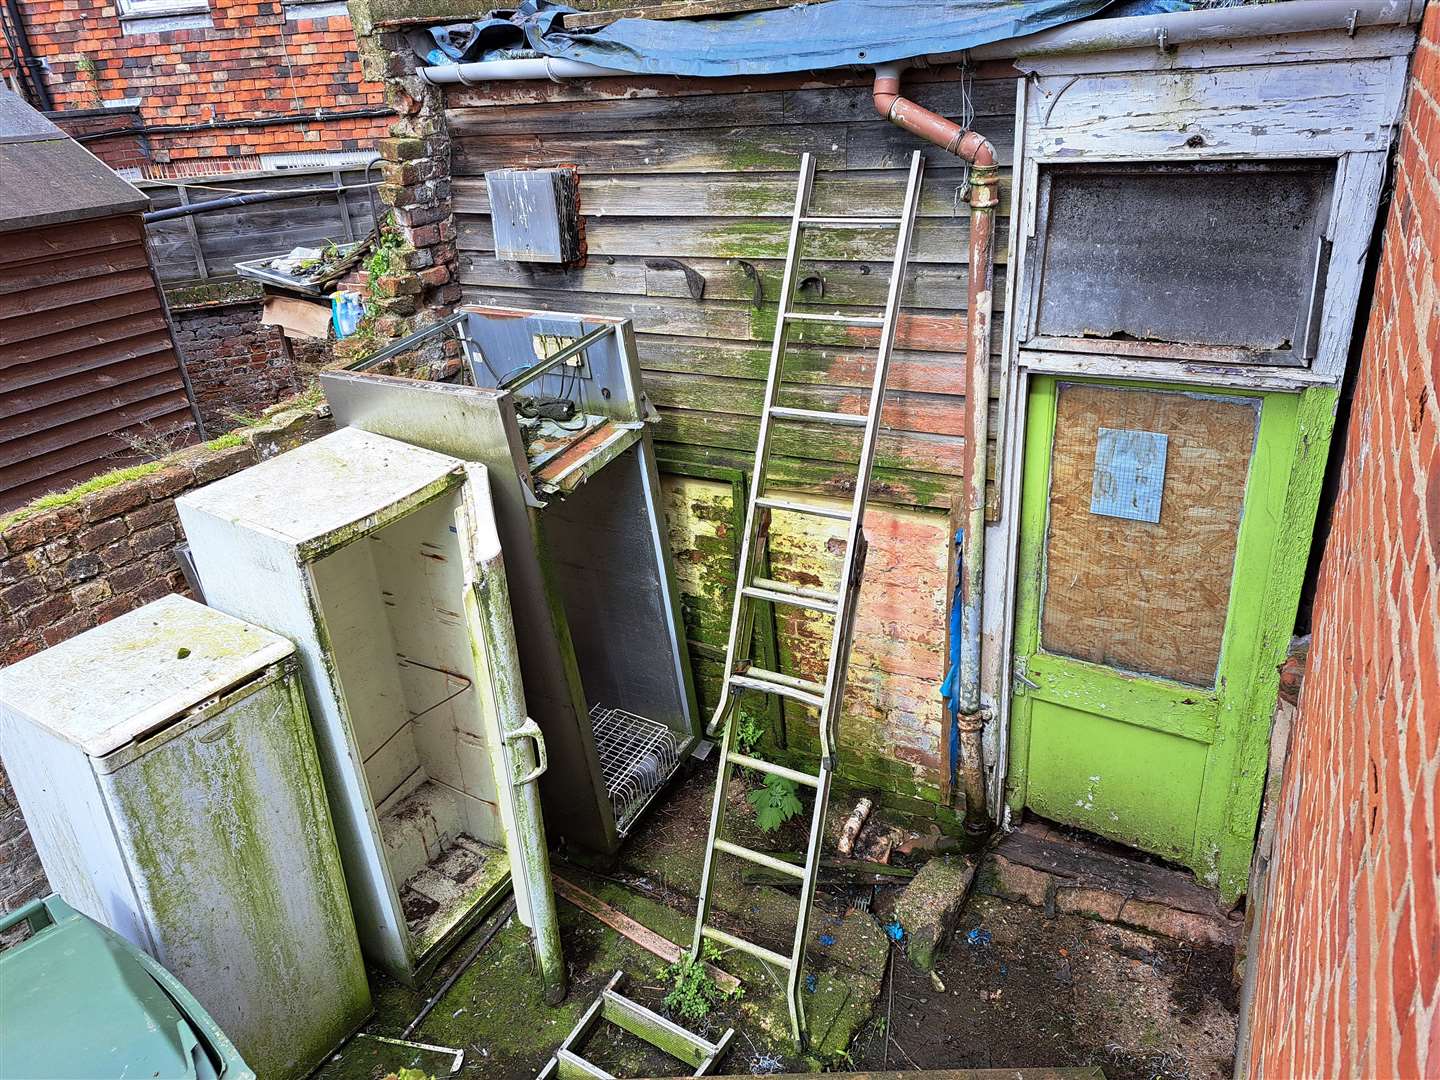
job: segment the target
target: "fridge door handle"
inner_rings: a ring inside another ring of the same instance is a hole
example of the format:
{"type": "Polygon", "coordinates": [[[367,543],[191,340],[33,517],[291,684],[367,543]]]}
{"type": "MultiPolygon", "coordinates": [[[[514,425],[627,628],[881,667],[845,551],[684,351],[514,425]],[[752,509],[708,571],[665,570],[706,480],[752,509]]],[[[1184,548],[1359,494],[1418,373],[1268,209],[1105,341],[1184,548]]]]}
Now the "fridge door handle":
{"type": "Polygon", "coordinates": [[[548,769],[548,760],[545,742],[540,728],[533,718],[527,717],[522,725],[504,734],[503,738],[506,743],[512,745],[524,739],[532,740],[537,761],[536,767],[526,775],[513,781],[513,785],[518,788],[537,781],[548,769]]]}

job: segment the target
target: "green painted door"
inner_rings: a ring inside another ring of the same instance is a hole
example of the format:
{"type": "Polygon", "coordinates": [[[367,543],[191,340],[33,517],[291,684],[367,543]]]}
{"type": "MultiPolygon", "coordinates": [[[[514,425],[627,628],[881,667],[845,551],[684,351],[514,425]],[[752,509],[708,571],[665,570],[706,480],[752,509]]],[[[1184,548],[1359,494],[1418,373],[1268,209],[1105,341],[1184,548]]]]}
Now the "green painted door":
{"type": "Polygon", "coordinates": [[[1243,892],[1253,841],[1280,664],[1292,633],[1333,417],[1334,392],[1260,393],[1046,377],[1031,382],[1025,443],[1008,801],[1013,811],[1022,807],[1185,864],[1231,899],[1243,892]]]}

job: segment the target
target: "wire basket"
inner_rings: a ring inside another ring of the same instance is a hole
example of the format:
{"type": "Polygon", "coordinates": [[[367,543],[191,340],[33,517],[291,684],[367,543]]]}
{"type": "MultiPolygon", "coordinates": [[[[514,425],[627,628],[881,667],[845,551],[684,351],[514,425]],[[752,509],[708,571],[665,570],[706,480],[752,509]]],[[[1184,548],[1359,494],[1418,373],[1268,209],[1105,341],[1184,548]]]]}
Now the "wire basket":
{"type": "Polygon", "coordinates": [[[680,761],[679,746],[676,734],[664,725],[627,711],[598,704],[591,708],[590,718],[603,778],[611,801],[618,834],[624,836],[652,797],[677,769],[680,761]]]}

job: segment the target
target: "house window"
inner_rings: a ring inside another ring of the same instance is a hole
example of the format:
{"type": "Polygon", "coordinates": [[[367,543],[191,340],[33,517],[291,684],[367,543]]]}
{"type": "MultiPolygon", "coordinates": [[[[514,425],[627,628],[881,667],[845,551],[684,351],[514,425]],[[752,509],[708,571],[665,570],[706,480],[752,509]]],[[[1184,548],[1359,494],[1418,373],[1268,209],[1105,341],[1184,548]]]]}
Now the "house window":
{"type": "Polygon", "coordinates": [[[118,0],[123,30],[128,34],[153,33],[174,30],[202,28],[211,26],[208,0],[118,0]]]}
{"type": "Polygon", "coordinates": [[[1164,359],[1189,359],[1305,367],[1315,356],[1329,249],[1327,230],[1335,173],[1334,161],[1288,160],[1264,162],[1050,166],[1041,171],[1037,210],[1037,250],[1024,337],[1026,347],[1164,359]]]}

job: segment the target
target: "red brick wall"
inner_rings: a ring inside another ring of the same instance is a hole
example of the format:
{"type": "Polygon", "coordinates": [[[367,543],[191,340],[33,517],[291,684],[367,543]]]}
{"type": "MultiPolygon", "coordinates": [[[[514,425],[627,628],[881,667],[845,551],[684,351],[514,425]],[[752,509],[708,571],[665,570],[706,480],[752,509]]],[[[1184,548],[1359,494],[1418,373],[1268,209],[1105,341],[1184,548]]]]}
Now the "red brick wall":
{"type": "MultiPolygon", "coordinates": [[[[19,0],[35,52],[50,65],[48,81],[56,109],[94,109],[122,99],[140,98],[140,116],[147,126],[230,121],[317,110],[347,110],[384,105],[381,86],[363,80],[349,17],[286,19],[282,0],[210,0],[211,28],[125,34],[115,0],[19,0]]],[[[370,149],[388,124],[384,118],[358,118],[322,122],[313,120],[267,127],[218,127],[214,132],[150,135],[149,142],[154,161],[241,157],[263,153],[370,149]]],[[[98,140],[86,145],[104,158],[112,140],[98,140]]]]}
{"type": "Polygon", "coordinates": [[[261,302],[253,301],[171,309],[176,344],[185,365],[209,438],[238,427],[240,418],[256,416],[269,406],[306,388],[314,371],[331,361],[330,343],[316,339],[291,339],[291,353],[287,356],[279,327],[261,325],[261,302]]]}
{"type": "Polygon", "coordinates": [[[150,148],[143,133],[133,131],[145,123],[137,108],[116,108],[99,110],[82,110],[67,114],[56,114],[55,121],[66,133],[83,141],[96,156],[115,169],[136,167],[144,169],[150,162],[150,148]],[[128,134],[93,140],[83,138],[103,132],[125,132],[128,134]]]}
{"type": "Polygon", "coordinates": [[[1440,916],[1437,912],[1437,817],[1440,813],[1440,481],[1440,303],[1436,261],[1440,254],[1440,6],[1430,5],[1416,61],[1391,208],[1346,444],[1339,495],[1317,590],[1311,657],[1283,784],[1274,853],[1263,914],[1248,1063],[1252,1078],[1440,1076],[1440,916]]]}

